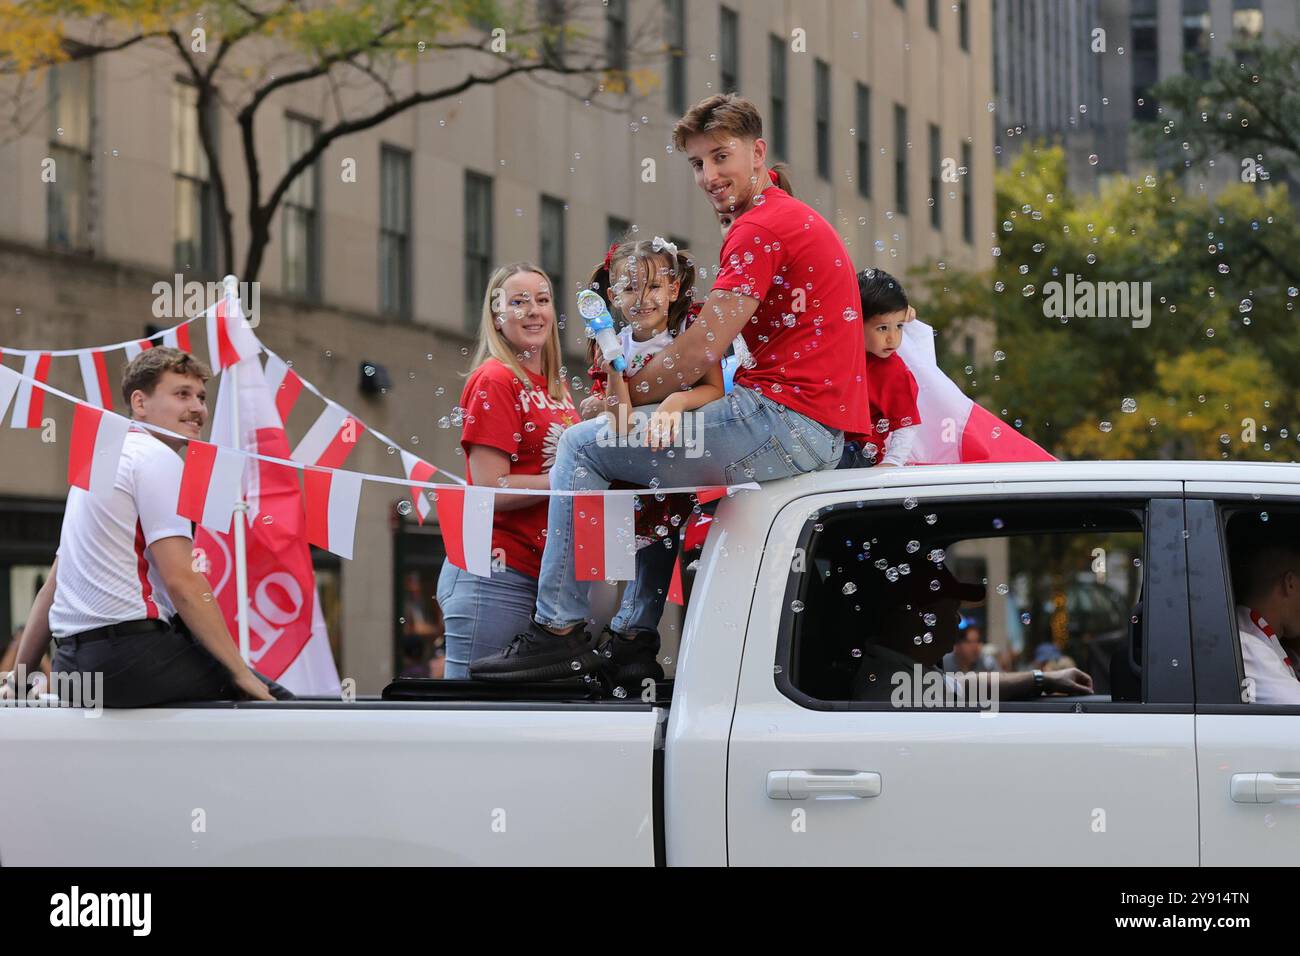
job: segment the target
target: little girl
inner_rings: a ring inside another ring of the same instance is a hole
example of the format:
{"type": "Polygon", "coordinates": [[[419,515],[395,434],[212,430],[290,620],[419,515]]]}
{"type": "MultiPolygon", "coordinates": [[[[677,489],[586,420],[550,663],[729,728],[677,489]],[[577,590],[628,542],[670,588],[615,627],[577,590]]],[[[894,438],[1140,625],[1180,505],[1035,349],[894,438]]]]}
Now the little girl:
{"type": "MultiPolygon", "coordinates": [[[[615,241],[593,274],[589,287],[607,297],[614,318],[624,323],[619,335],[627,367],[624,373],[614,372],[598,353],[594,340],[590,342],[592,393],[581,405],[584,419],[603,412],[610,417],[610,430],[621,441],[645,441],[653,448],[668,448],[682,436],[681,416],[724,396],[722,365],[713,365],[693,388],[674,393],[659,404],[644,434],[626,435],[633,404],[626,381],[693,321],[700,308],[693,300],[695,269],[689,253],[656,236],[653,240],[615,241]]],[[[627,586],[620,609],[608,627],[609,638],[597,651],[610,663],[613,682],[631,692],[641,689],[643,679],[663,680],[663,670],[656,660],[661,641],[657,630],[678,549],[678,535],[693,506],[689,494],[678,494],[640,503],[636,521],[637,555],[636,579],[627,586]]]]}
{"type": "Polygon", "coordinates": [[[844,455],[839,467],[899,466],[911,463],[913,442],[919,433],[921,419],[917,404],[918,386],[915,378],[897,351],[902,342],[904,324],[914,315],[900,282],[884,270],[868,269],[858,275],[866,351],[868,397],[874,430],[870,435],[846,434],[844,455]]]}

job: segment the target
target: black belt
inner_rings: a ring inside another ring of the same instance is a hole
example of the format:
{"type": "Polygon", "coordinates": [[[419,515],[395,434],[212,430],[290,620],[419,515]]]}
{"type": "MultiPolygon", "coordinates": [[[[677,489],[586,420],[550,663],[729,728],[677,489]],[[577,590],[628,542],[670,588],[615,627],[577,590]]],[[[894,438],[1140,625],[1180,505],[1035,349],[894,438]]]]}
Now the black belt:
{"type": "Polygon", "coordinates": [[[149,619],[116,623],[95,628],[62,638],[53,638],[57,647],[71,646],[118,637],[169,630],[171,626],[168,622],[157,619],[149,619]]]}

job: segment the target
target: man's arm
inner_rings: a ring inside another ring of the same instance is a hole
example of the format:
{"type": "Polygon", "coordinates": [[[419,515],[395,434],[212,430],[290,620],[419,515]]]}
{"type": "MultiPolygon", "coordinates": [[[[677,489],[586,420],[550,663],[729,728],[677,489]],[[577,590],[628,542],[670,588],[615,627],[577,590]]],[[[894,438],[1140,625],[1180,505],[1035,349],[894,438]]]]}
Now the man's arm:
{"type": "MultiPolygon", "coordinates": [[[[229,672],[238,688],[253,699],[274,700],[263,683],[255,677],[239,655],[205,576],[193,568],[193,541],[188,537],[172,536],[155,540],[149,547],[168,593],[177,612],[197,639],[229,672]]],[[[235,521],[243,517],[236,513],[235,521]]]]}
{"type": "Polygon", "coordinates": [[[33,673],[40,667],[40,663],[47,650],[52,637],[49,625],[49,614],[56,588],[57,557],[51,567],[49,575],[37,595],[19,640],[14,664],[15,670],[20,666],[25,667],[28,674],[33,673]]]}
{"type": "Polygon", "coordinates": [[[651,404],[659,402],[674,392],[694,386],[712,366],[719,365],[727,349],[759,307],[759,300],[724,290],[714,290],[707,298],[697,319],[668,346],[655,355],[628,383],[636,404],[651,404]]]}
{"type": "MultiPolygon", "coordinates": [[[[1067,668],[1062,670],[1044,671],[1044,694],[1082,695],[1092,694],[1094,690],[1091,676],[1077,668],[1067,668]]],[[[998,676],[999,695],[1006,700],[1021,700],[1032,699],[1038,696],[1036,691],[1032,672],[1000,672],[998,676]]]]}

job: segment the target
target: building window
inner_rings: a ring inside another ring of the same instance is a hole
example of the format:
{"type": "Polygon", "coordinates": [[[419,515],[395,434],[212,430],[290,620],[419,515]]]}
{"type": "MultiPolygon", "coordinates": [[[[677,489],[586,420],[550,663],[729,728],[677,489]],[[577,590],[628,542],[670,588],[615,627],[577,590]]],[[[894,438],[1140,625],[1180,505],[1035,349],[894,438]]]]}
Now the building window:
{"type": "MultiPolygon", "coordinates": [[[[313,300],[320,297],[319,250],[320,246],[319,203],[319,159],[296,178],[285,193],[283,220],[283,283],[285,292],[313,300]]],[[[286,168],[308,152],[319,136],[319,122],[286,114],[286,168]]]]}
{"type": "Polygon", "coordinates": [[[684,0],[665,0],[665,34],[668,60],[667,81],[668,109],[679,115],[686,113],[686,33],[684,0]]]}
{"type": "Polygon", "coordinates": [[[411,154],[403,149],[385,145],[381,148],[379,265],[380,287],[380,312],[409,320],[411,313],[410,223],[411,195],[411,154]]]}
{"type": "Polygon", "coordinates": [[[467,328],[474,330],[481,319],[483,300],[490,276],[493,251],[493,191],[491,178],[467,170],[465,178],[465,216],[464,220],[465,268],[465,315],[467,328]]]}
{"type": "Polygon", "coordinates": [[[542,34],[543,57],[546,62],[556,66],[563,61],[565,53],[565,39],[564,35],[565,21],[565,0],[538,0],[538,13],[539,27],[542,34]]]}
{"type": "Polygon", "coordinates": [[[894,108],[895,192],[895,203],[898,213],[904,215],[908,213],[907,148],[907,111],[903,106],[895,104],[894,108]]]}
{"type": "Polygon", "coordinates": [[[942,188],[941,169],[943,161],[940,129],[934,124],[929,124],[930,180],[929,184],[932,204],[930,208],[930,222],[933,228],[942,229],[942,188]]]}
{"type": "Polygon", "coordinates": [[[630,221],[610,215],[607,219],[607,244],[623,241],[625,238],[629,239],[634,237],[629,236],[631,225],[630,221]]]}
{"type": "Polygon", "coordinates": [[[962,175],[962,232],[963,240],[968,244],[973,243],[973,193],[971,184],[973,175],[972,166],[972,148],[970,143],[963,143],[961,150],[961,161],[962,167],[965,171],[962,175]]]}
{"type": "Polygon", "coordinates": [[[735,10],[722,5],[720,9],[720,92],[724,93],[735,92],[739,85],[739,18],[735,10]]]}
{"type": "Polygon", "coordinates": [[[1234,42],[1240,43],[1259,39],[1263,31],[1263,13],[1258,0],[1234,0],[1232,16],[1234,42]]]}
{"type": "Polygon", "coordinates": [[[1158,30],[1155,0],[1133,0],[1130,19],[1130,29],[1133,55],[1132,70],[1134,117],[1139,120],[1154,120],[1157,114],[1154,101],[1149,92],[1158,79],[1158,30]]]}
{"type": "Polygon", "coordinates": [[[967,0],[958,0],[958,17],[959,39],[960,48],[964,51],[969,51],[969,13],[967,0]]]}
{"type": "MultiPolygon", "coordinates": [[[[179,82],[174,85],[172,101],[172,164],[174,179],[174,267],[182,273],[195,272],[209,278],[215,278],[215,209],[207,157],[203,149],[199,131],[198,90],[187,83],[179,82]]],[[[215,111],[209,111],[210,127],[215,131],[215,111]]]]}
{"type": "Polygon", "coordinates": [[[769,72],[771,139],[770,144],[773,154],[779,158],[785,158],[787,154],[786,124],[787,120],[787,93],[786,48],[784,38],[771,34],[769,41],[769,72]]]}
{"type": "Polygon", "coordinates": [[[815,60],[815,135],[817,172],[822,179],[831,179],[831,79],[829,65],[823,61],[815,60]]]}
{"type": "Polygon", "coordinates": [[[608,0],[606,10],[606,55],[607,67],[612,70],[627,71],[627,29],[628,7],[627,0],[608,0]]]}
{"type": "Polygon", "coordinates": [[[938,31],[939,27],[939,0],[927,0],[926,9],[927,26],[933,30],[938,31]]]}
{"type": "Polygon", "coordinates": [[[856,125],[855,130],[856,140],[858,193],[864,197],[871,197],[870,116],[870,89],[862,83],[856,83],[856,125]]]}
{"type": "Polygon", "coordinates": [[[565,214],[566,204],[561,200],[543,195],[541,199],[540,220],[540,246],[539,263],[553,282],[552,297],[557,317],[566,309],[572,295],[566,283],[566,256],[565,214]]]}
{"type": "Polygon", "coordinates": [[[1208,9],[1208,0],[1182,0],[1182,28],[1184,56],[1190,60],[1189,74],[1199,79],[1208,79],[1210,59],[1210,17],[1208,9]]]}
{"type": "Polygon", "coordinates": [[[73,251],[89,252],[91,245],[91,227],[92,101],[93,97],[92,60],[87,59],[58,64],[49,71],[50,156],[54,161],[55,180],[47,185],[47,238],[52,247],[73,251]]]}

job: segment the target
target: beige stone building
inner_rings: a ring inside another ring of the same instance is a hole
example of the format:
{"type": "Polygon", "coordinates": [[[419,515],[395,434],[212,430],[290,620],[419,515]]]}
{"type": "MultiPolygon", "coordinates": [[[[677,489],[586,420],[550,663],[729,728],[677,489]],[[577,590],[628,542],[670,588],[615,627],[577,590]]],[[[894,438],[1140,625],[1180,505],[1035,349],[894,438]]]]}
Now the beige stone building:
{"type": "MultiPolygon", "coordinates": [[[[587,28],[613,38],[654,31],[681,56],[629,64],[654,69],[661,83],[637,97],[605,95],[590,105],[523,77],[411,110],[332,145],[278,213],[261,275],[260,337],[314,385],[401,445],[456,474],[465,473],[458,432],[448,421],[462,388],[486,273],[518,258],[542,262],[571,299],[615,233],[627,228],[684,242],[711,275],[721,241],[717,225],[683,158],[670,150],[670,125],[686,105],[721,89],[736,89],[761,106],[773,153],[789,164],[795,191],[837,226],[858,269],[877,264],[899,274],[930,259],[968,267],[987,262],[993,219],[992,43],[988,3],[862,0],[615,0],[587,28]],[[362,390],[363,362],[382,367],[391,385],[379,392],[362,390]],[[954,183],[942,180],[944,167],[961,169],[954,183]]],[[[0,116],[0,347],[58,349],[120,342],[174,323],[153,316],[154,286],[183,270],[189,278],[217,280],[208,178],[195,139],[192,99],[169,48],[138,46],[41,76],[45,109],[36,122],[17,127],[0,116]],[[43,162],[55,159],[58,184],[43,181],[43,162]]],[[[420,616],[416,603],[431,595],[442,553],[438,534],[399,512],[400,487],[369,484],[363,495],[352,562],[319,554],[322,587],[342,675],[355,678],[361,693],[376,693],[396,671],[398,636],[420,616]]],[[[64,495],[69,409],[51,400],[57,441],[44,443],[41,431],[0,429],[0,625],[20,624],[55,549],[64,495]]],[[[316,124],[332,122],[339,101],[325,84],[295,86],[267,101],[255,128],[264,176],[279,176],[316,124]]],[[[218,110],[219,148],[233,212],[238,262],[247,239],[247,189],[234,117],[218,110]]],[[[399,90],[464,77],[471,54],[425,58],[396,77],[399,90]]],[[[401,462],[380,442],[366,437],[347,466],[397,476],[401,462]]],[[[80,395],[76,359],[54,359],[52,384],[80,395]]],[[[321,406],[305,394],[289,424],[291,440],[302,435],[321,406]]],[[[973,353],[988,347],[986,331],[957,344],[973,353]]],[[[577,322],[566,333],[577,351],[577,322]]]]}

